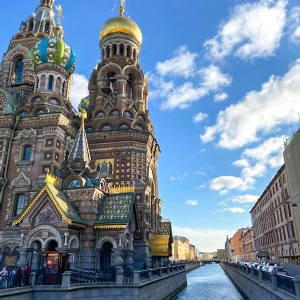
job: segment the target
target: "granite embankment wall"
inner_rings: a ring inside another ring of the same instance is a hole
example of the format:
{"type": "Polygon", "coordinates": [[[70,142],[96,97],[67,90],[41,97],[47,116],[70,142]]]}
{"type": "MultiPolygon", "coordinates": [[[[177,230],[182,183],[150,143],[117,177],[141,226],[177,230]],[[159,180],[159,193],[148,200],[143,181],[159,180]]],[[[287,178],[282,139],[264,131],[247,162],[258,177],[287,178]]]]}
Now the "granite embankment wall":
{"type": "Polygon", "coordinates": [[[292,293],[278,287],[277,288],[276,278],[275,274],[272,274],[272,282],[267,282],[262,279],[261,274],[259,278],[253,276],[253,273],[246,273],[223,263],[220,264],[220,265],[236,287],[245,299],[252,300],[262,299],[273,300],[300,300],[299,286],[300,282],[300,278],[293,279],[293,283],[295,284],[296,295],[292,294],[292,293]]]}
{"type": "Polygon", "coordinates": [[[139,277],[135,278],[133,283],[109,284],[88,283],[74,284],[70,284],[69,274],[64,273],[62,284],[53,286],[46,285],[30,286],[7,289],[0,290],[0,300],[56,300],[60,299],[69,300],[108,300],[112,299],[117,300],[171,300],[187,286],[186,272],[199,267],[199,263],[191,263],[186,265],[185,268],[176,272],[171,272],[166,274],[160,271],[160,276],[151,276],[146,280],[140,280],[139,277]]]}

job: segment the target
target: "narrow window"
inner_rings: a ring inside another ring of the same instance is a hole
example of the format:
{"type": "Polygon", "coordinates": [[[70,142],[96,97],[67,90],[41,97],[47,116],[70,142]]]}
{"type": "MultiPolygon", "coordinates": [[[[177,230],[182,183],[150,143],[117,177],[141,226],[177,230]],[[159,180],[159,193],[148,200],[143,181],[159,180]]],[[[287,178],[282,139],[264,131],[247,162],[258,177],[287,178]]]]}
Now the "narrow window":
{"type": "Polygon", "coordinates": [[[19,194],[18,196],[17,194],[16,205],[15,215],[18,215],[23,211],[25,202],[25,195],[23,194],[19,194]]]}
{"type": "Polygon", "coordinates": [[[24,147],[23,158],[21,159],[26,160],[30,160],[31,150],[31,146],[26,146],[24,147]]]}
{"type": "Polygon", "coordinates": [[[53,84],[54,78],[51,74],[49,77],[48,88],[50,91],[53,87],[53,84]]]}
{"type": "Polygon", "coordinates": [[[15,68],[15,72],[14,76],[15,82],[16,83],[18,84],[22,82],[23,73],[24,65],[23,61],[24,60],[20,59],[16,61],[15,68]]]}

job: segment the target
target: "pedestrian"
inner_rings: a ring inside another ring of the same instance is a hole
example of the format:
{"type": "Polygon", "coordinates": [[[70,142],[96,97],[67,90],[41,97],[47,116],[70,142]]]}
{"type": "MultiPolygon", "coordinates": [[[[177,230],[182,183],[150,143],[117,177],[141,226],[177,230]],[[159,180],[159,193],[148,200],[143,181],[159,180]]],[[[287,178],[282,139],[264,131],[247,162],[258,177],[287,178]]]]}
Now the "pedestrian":
{"type": "Polygon", "coordinates": [[[0,274],[0,288],[3,289],[7,287],[7,283],[8,273],[6,269],[6,266],[4,266],[1,271],[0,274]]]}
{"type": "Polygon", "coordinates": [[[16,277],[16,287],[18,287],[22,286],[22,271],[20,267],[18,265],[16,272],[15,279],[16,277]]]}
{"type": "Polygon", "coordinates": [[[24,281],[25,285],[29,285],[30,269],[29,265],[27,264],[26,263],[24,270],[24,281]]]}
{"type": "Polygon", "coordinates": [[[16,267],[15,267],[10,271],[9,276],[9,288],[11,288],[15,287],[15,281],[16,267]]]}

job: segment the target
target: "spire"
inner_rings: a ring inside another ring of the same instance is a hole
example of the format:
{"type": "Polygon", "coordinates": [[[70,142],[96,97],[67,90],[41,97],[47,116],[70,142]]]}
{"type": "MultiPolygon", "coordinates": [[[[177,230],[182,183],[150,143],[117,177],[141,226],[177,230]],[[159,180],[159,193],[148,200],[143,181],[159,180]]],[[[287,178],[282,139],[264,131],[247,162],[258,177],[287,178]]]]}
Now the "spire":
{"type": "Polygon", "coordinates": [[[124,12],[125,8],[125,0],[120,0],[120,10],[119,8],[120,13],[120,17],[123,17],[124,12]]]}
{"type": "Polygon", "coordinates": [[[89,163],[91,160],[88,144],[86,133],[85,134],[84,122],[87,117],[87,112],[83,109],[81,109],[80,112],[79,116],[81,117],[81,125],[76,137],[75,141],[69,156],[68,160],[72,162],[76,159],[82,159],[85,163],[89,163]]]}

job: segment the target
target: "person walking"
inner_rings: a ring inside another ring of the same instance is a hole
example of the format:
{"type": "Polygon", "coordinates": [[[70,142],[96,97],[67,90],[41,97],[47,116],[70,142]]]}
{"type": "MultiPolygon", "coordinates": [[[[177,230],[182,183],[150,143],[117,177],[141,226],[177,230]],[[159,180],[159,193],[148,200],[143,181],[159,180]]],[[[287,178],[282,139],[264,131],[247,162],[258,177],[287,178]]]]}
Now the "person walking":
{"type": "Polygon", "coordinates": [[[22,285],[22,271],[20,267],[18,265],[16,272],[15,279],[16,277],[16,287],[21,287],[22,285]]]}
{"type": "Polygon", "coordinates": [[[25,286],[29,285],[30,272],[30,268],[28,264],[26,264],[24,270],[24,282],[25,286]]]}
{"type": "Polygon", "coordinates": [[[16,267],[15,267],[10,271],[9,276],[9,288],[11,288],[15,287],[15,281],[16,267]]]}

